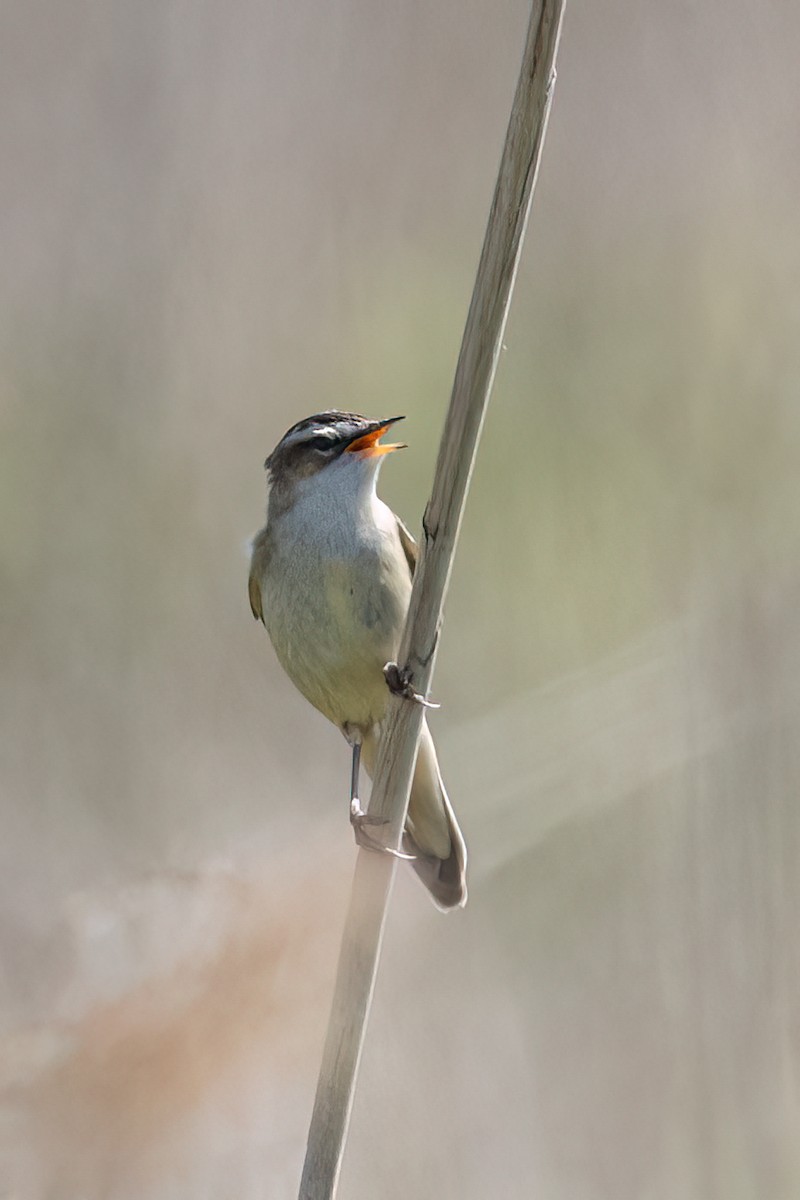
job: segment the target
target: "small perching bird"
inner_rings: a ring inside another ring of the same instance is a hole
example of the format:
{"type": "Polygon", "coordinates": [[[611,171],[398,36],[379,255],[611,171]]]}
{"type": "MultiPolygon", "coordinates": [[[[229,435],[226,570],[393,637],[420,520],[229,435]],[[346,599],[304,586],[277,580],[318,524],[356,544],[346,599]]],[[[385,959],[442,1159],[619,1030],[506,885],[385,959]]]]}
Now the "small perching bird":
{"type": "MultiPolygon", "coordinates": [[[[375,420],[353,413],[330,410],[295,423],[266,460],[270,486],[266,525],[253,539],[249,586],[253,615],[264,623],[282,667],[302,694],[341,731],[352,748],[350,815],[358,843],[372,849],[385,849],[364,826],[370,823],[357,798],[361,756],[371,777],[390,695],[383,669],[395,661],[408,607],[418,547],[401,521],[376,495],[377,476],[386,454],[404,446],[380,443],[381,435],[403,417],[375,420]]],[[[466,904],[466,847],[442,781],[432,737],[423,720],[402,848],[436,903],[443,910],[466,904]]]]}

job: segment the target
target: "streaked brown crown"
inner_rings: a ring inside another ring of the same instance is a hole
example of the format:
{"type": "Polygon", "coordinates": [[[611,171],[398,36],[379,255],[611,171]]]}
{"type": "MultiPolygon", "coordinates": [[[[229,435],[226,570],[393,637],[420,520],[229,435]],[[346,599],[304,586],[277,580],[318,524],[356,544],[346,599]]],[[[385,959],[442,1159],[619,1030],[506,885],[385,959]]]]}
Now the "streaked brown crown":
{"type": "Polygon", "coordinates": [[[336,458],[353,442],[402,418],[374,419],[355,413],[336,410],[328,410],[300,420],[286,432],[264,463],[270,474],[270,481],[305,478],[315,474],[336,458]]]}

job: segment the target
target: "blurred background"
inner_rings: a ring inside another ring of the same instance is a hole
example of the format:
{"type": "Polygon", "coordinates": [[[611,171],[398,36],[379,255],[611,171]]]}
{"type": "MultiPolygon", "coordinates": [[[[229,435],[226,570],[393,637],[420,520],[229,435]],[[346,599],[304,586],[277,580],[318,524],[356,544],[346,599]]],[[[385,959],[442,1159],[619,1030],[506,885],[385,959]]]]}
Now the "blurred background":
{"type": "MultiPolygon", "coordinates": [[[[524,0],[189,4],[186,0],[28,0],[2,9],[0,354],[0,1196],[7,1200],[277,1200],[295,1196],[353,862],[345,742],[289,686],[246,602],[246,540],[264,521],[264,456],[296,419],[329,406],[406,416],[408,451],[385,464],[381,492],[416,533],[429,486],[528,20],[524,0]]],[[[471,849],[471,898],[463,914],[439,916],[407,870],[398,873],[341,1186],[344,1197],[598,1200],[795,1200],[800,1193],[799,863],[800,267],[799,8],[783,1],[640,4],[569,5],[540,183],[450,593],[434,691],[443,708],[432,719],[444,772],[471,849]]]]}

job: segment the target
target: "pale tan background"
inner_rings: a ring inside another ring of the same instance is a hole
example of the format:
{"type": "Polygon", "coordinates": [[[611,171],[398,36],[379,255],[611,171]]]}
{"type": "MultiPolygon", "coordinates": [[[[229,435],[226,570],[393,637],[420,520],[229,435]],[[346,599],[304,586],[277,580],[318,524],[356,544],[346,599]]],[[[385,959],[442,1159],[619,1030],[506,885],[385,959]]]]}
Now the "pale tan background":
{"type": "MultiPolygon", "coordinates": [[[[28,0],[2,9],[0,88],[2,186],[0,528],[2,699],[0,734],[0,1195],[9,1200],[283,1200],[296,1188],[354,848],[346,818],[347,747],[287,685],[246,605],[244,542],[263,519],[265,454],[295,419],[329,405],[407,417],[409,451],[385,464],[382,492],[417,529],[429,482],[528,17],[523,0],[191,4],[183,0],[28,0]]],[[[405,871],[398,880],[344,1171],[342,1197],[465,1200],[795,1200],[800,1194],[799,874],[800,172],[800,9],[788,0],[649,4],[621,0],[569,7],[541,182],[450,596],[435,691],[444,708],[433,720],[446,776],[471,846],[471,903],[464,914],[441,918],[405,871]]]]}

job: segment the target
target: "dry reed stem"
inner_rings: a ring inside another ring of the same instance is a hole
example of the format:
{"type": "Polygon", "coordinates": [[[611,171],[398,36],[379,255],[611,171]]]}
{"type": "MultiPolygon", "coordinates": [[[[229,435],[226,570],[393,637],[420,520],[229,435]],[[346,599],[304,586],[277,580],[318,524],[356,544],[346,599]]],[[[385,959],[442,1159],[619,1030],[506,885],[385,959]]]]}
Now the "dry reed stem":
{"type": "MultiPolygon", "coordinates": [[[[477,445],[496,370],[550,110],[564,0],[545,0],[532,12],[521,67],[438,458],[431,497],[423,519],[424,537],[398,662],[409,667],[415,690],[427,695],[434,667],[443,606],[477,445]]],[[[299,1194],[300,1200],[331,1200],[335,1196],[355,1087],[355,1081],[376,974],[395,859],[361,849],[358,854],[299,1194]]],[[[405,818],[423,712],[419,705],[393,697],[380,747],[369,812],[388,823],[389,842],[397,847],[405,818]]]]}

